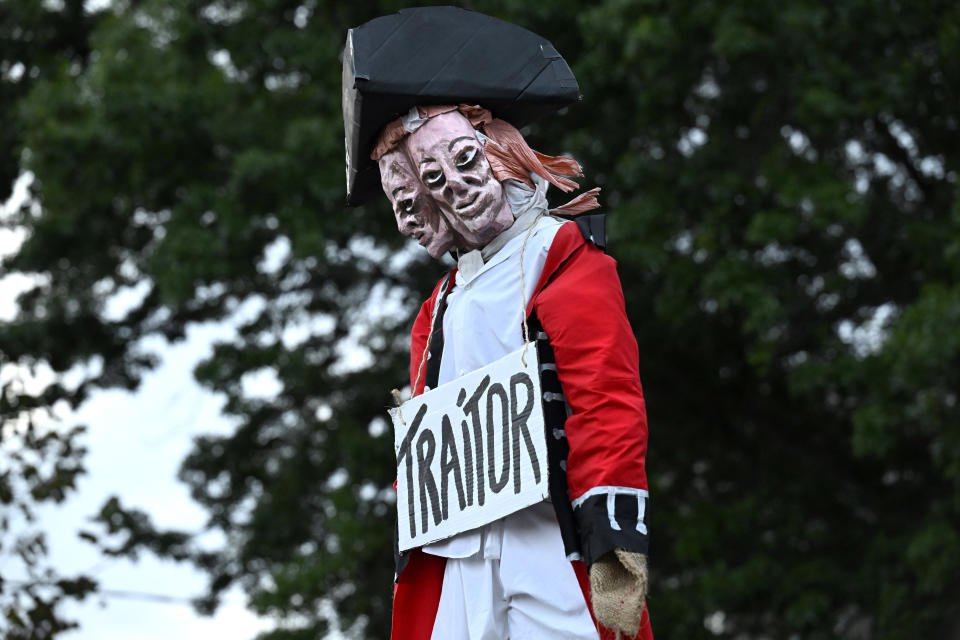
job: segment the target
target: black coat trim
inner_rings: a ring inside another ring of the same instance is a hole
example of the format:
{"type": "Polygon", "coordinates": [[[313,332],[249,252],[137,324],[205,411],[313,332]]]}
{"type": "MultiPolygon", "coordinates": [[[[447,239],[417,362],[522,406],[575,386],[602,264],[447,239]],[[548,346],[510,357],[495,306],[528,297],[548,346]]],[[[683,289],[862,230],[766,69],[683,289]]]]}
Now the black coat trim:
{"type": "Polygon", "coordinates": [[[444,344],[443,329],[443,319],[447,305],[446,300],[450,289],[451,271],[442,282],[436,305],[438,306],[435,313],[436,317],[433,321],[433,331],[429,339],[430,345],[426,367],[425,385],[430,389],[436,388],[438,383],[440,364],[444,344]]]}
{"type": "Polygon", "coordinates": [[[619,529],[614,529],[611,525],[611,515],[608,509],[609,501],[608,494],[599,494],[588,498],[575,508],[574,511],[581,535],[582,549],[582,558],[588,567],[605,554],[615,549],[621,549],[646,555],[648,551],[648,537],[646,531],[646,499],[626,494],[614,494],[614,508],[612,516],[619,529]],[[638,518],[638,510],[642,504],[644,512],[642,517],[638,518]],[[637,529],[642,525],[643,531],[637,529]]]}
{"type": "Polygon", "coordinates": [[[547,444],[550,498],[556,513],[567,558],[575,559],[581,555],[580,535],[570,499],[566,473],[566,461],[569,454],[569,447],[564,428],[569,412],[569,407],[565,400],[556,368],[556,361],[553,351],[538,319],[535,313],[528,318],[529,335],[535,338],[540,367],[541,388],[544,395],[543,407],[547,444]]]}

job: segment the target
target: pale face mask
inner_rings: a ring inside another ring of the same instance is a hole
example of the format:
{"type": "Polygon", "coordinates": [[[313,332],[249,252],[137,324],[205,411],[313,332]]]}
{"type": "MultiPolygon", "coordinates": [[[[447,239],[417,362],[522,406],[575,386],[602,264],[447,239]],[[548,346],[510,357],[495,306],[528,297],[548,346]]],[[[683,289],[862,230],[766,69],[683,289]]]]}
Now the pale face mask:
{"type": "Polygon", "coordinates": [[[500,233],[512,225],[514,218],[500,183],[493,175],[473,127],[467,119],[456,110],[432,118],[407,137],[403,143],[420,180],[435,200],[455,233],[462,237],[463,245],[459,248],[469,250],[484,246],[500,233]]]}
{"type": "Polygon", "coordinates": [[[441,216],[436,203],[420,181],[403,149],[399,147],[384,154],[379,161],[382,188],[391,204],[399,232],[416,240],[425,248],[431,257],[437,259],[454,247],[454,236],[446,220],[441,216]]]}

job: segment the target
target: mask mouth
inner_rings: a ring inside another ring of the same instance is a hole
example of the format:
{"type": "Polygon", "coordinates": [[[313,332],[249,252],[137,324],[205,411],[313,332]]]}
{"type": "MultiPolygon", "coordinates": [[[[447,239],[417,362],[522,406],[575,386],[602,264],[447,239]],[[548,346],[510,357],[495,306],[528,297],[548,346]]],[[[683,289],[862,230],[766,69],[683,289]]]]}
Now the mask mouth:
{"type": "Polygon", "coordinates": [[[475,206],[480,196],[480,193],[474,193],[472,197],[467,201],[457,205],[455,209],[460,217],[468,219],[474,217],[480,213],[480,207],[475,206]]]}

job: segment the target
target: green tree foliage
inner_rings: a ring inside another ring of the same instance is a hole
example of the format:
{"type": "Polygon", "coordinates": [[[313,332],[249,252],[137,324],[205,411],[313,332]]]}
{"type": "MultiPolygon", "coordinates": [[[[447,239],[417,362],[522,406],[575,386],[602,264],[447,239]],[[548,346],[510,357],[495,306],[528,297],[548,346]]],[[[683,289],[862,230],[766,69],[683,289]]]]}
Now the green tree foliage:
{"type": "MultiPolygon", "coordinates": [[[[46,562],[47,538],[36,522],[38,506],[63,502],[84,470],[83,426],[52,428],[54,410],[64,403],[76,406],[86,393],[81,389],[67,388],[56,382],[42,389],[35,378],[38,370],[52,365],[62,372],[80,358],[68,348],[53,355],[53,341],[43,344],[37,333],[54,329],[54,325],[15,323],[19,329],[0,320],[0,632],[6,639],[15,640],[49,638],[75,626],[59,614],[59,605],[66,600],[85,598],[97,585],[87,576],[65,575],[46,562]]],[[[6,202],[29,154],[24,145],[26,131],[18,117],[28,95],[37,85],[56,77],[75,78],[84,72],[90,57],[89,37],[96,19],[84,13],[81,2],[71,2],[55,12],[37,2],[11,0],[0,4],[0,201],[6,202]]],[[[0,221],[0,234],[24,226],[18,220],[30,215],[28,205],[0,221]]],[[[12,268],[0,261],[0,280],[12,268]]],[[[42,282],[46,268],[31,269],[42,282]]]]}
{"type": "MultiPolygon", "coordinates": [[[[466,5],[547,35],[574,66],[585,99],[561,116],[529,128],[529,140],[547,153],[570,152],[585,163],[588,182],[602,185],[612,241],[639,347],[651,429],[649,464],[652,497],[651,618],[664,637],[934,638],[956,633],[960,582],[960,201],[957,197],[960,9],[948,2],[677,1],[529,2],[498,0],[466,5]]],[[[230,319],[241,324],[236,339],[223,343],[194,371],[198,382],[224,395],[237,430],[227,437],[199,436],[180,473],[226,542],[205,550],[184,534],[154,531],[147,516],[112,501],[99,513],[104,553],[129,554],[144,549],[197,563],[211,575],[207,610],[230,584],[242,584],[254,609],[282,620],[270,640],[319,637],[327,627],[326,606],[361,637],[386,637],[390,610],[393,452],[384,412],[390,388],[404,384],[410,319],[442,270],[402,243],[384,201],[347,211],[344,200],[339,57],[346,29],[400,8],[400,2],[328,3],[306,0],[130,0],[90,17],[78,5],[7,0],[3,5],[3,186],[28,169],[35,202],[2,222],[28,231],[28,240],[1,268],[38,275],[37,286],[20,296],[18,317],[1,325],[0,348],[10,363],[84,373],[80,382],[50,385],[40,396],[7,384],[3,389],[4,447],[15,418],[63,400],[76,407],[94,387],[134,387],[157,360],[140,339],[154,334],[178,341],[190,323],[230,319]],[[267,397],[245,395],[243,381],[254,375],[276,376],[278,392],[267,397]],[[13,62],[22,61],[29,73],[11,78],[13,62]],[[121,314],[110,303],[134,299],[121,314]]]]}

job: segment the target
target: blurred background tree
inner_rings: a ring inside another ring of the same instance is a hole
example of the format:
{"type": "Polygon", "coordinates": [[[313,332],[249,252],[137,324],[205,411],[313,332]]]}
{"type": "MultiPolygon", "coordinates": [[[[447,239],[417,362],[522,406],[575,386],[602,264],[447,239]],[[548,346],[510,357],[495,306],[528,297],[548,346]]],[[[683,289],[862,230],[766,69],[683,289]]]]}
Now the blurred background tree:
{"type": "MultiPolygon", "coordinates": [[[[638,341],[651,429],[649,465],[652,499],[652,621],[664,638],[946,638],[960,634],[960,206],[958,202],[960,7],[948,2],[762,0],[549,2],[493,0],[460,3],[548,36],[569,61],[581,84],[584,101],[526,131],[533,147],[576,155],[586,166],[586,186],[602,185],[611,241],[638,341]]],[[[0,221],[26,241],[0,264],[0,274],[29,276],[14,319],[0,321],[2,440],[0,499],[7,508],[63,498],[83,471],[81,437],[48,416],[56,406],[78,407],[93,388],[133,388],[158,360],[141,338],[159,335],[177,342],[190,324],[241,317],[239,334],[196,368],[196,380],[224,396],[238,429],[228,437],[198,437],[180,472],[224,543],[206,549],[185,533],[155,530],[146,514],[107,502],[90,541],[112,556],[148,550],[199,565],[211,576],[204,611],[233,583],[244,587],[253,609],[280,621],[262,640],[321,637],[331,611],[356,637],[386,638],[391,600],[394,461],[390,428],[384,418],[389,388],[404,384],[411,317],[443,270],[398,235],[385,202],[345,209],[339,60],[346,29],[403,7],[400,2],[337,3],[312,0],[117,0],[95,11],[78,1],[6,0],[0,4],[0,196],[6,200],[17,176],[30,171],[29,202],[0,221]],[[56,379],[40,391],[22,383],[20,372],[49,367],[56,379]],[[274,381],[275,395],[245,395],[243,381],[255,375],[274,381]]],[[[0,582],[0,603],[10,637],[52,637],[63,627],[56,603],[96,589],[83,575],[64,578],[44,570],[42,540],[22,555],[37,568],[30,585],[0,582]]],[[[23,537],[6,517],[0,523],[2,552],[23,537]]]]}
{"type": "MultiPolygon", "coordinates": [[[[75,425],[50,426],[65,405],[77,406],[87,394],[84,388],[66,388],[56,381],[46,387],[38,380],[37,369],[48,364],[62,373],[104,346],[93,335],[91,344],[81,348],[64,328],[62,311],[44,317],[43,321],[0,319],[0,633],[11,640],[53,637],[75,625],[58,611],[63,600],[83,599],[98,586],[89,575],[65,575],[47,562],[47,536],[37,523],[37,511],[41,505],[61,503],[76,486],[77,477],[84,472],[83,426],[75,425]],[[17,563],[25,580],[13,581],[9,567],[17,563]],[[42,336],[43,331],[55,331],[61,335],[42,336]]],[[[28,133],[20,117],[32,90],[42,83],[78,78],[86,71],[92,56],[90,37],[97,20],[83,11],[82,3],[75,2],[54,11],[38,2],[0,2],[0,202],[6,203],[30,155],[24,141],[28,133]]],[[[46,265],[22,273],[0,253],[0,278],[5,292],[26,287],[32,282],[42,289],[51,284],[46,265]]],[[[22,220],[31,218],[31,205],[25,202],[22,210],[8,213],[0,208],[0,248],[30,232],[22,220]]],[[[67,303],[68,296],[62,294],[54,304],[67,303]]],[[[2,300],[0,306],[9,307],[9,301],[2,300]]],[[[45,295],[37,290],[34,299],[45,295]]]]}

